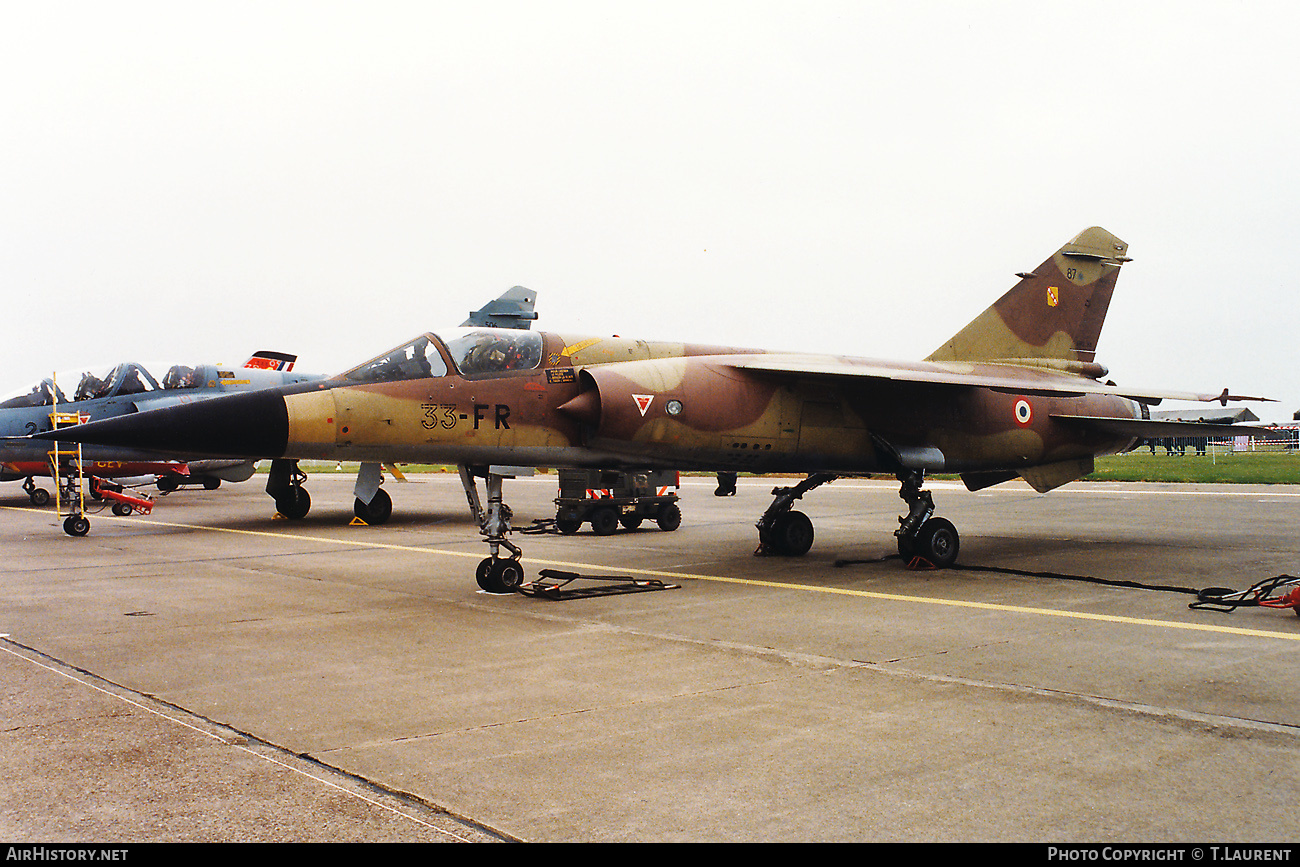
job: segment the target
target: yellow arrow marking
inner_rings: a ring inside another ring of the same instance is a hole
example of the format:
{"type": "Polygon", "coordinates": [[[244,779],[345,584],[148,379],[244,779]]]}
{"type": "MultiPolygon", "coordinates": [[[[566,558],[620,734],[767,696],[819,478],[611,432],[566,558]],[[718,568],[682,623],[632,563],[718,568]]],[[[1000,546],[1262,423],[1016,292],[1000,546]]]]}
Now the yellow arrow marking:
{"type": "Polygon", "coordinates": [[[591,338],[572,345],[568,345],[561,351],[561,356],[565,357],[569,357],[584,349],[601,342],[602,338],[591,338]]]}

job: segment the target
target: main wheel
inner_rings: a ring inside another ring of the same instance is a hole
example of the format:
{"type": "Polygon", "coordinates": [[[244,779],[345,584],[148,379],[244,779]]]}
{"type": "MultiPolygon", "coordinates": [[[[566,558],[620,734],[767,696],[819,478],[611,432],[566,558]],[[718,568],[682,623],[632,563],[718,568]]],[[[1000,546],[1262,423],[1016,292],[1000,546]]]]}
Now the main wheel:
{"type": "Polygon", "coordinates": [[[63,525],[63,529],[69,536],[80,537],[87,535],[90,525],[89,520],[83,516],[74,515],[67,518],[63,525]]]}
{"type": "Polygon", "coordinates": [[[308,514],[311,504],[310,497],[306,489],[299,486],[292,486],[287,494],[275,500],[277,509],[284,517],[294,520],[300,520],[308,514]]]}
{"type": "Polygon", "coordinates": [[[913,553],[927,560],[936,567],[945,568],[952,566],[956,561],[959,550],[959,534],[951,522],[943,518],[934,517],[927,520],[921,527],[913,543],[913,553]]]}
{"type": "Polygon", "coordinates": [[[603,536],[615,533],[619,524],[618,512],[612,507],[606,506],[595,509],[589,518],[595,534],[603,536]]]}
{"type": "Polygon", "coordinates": [[[358,498],[354,500],[354,514],[367,524],[378,525],[386,523],[392,515],[392,504],[390,496],[382,488],[377,490],[369,505],[358,498]]]}
{"type": "Polygon", "coordinates": [[[815,535],[812,524],[805,514],[797,511],[789,511],[780,515],[775,519],[770,535],[769,540],[776,553],[785,556],[802,556],[810,550],[815,535]]]}
{"type": "Polygon", "coordinates": [[[209,476],[203,479],[203,488],[209,491],[218,489],[221,484],[221,479],[209,476]]]}

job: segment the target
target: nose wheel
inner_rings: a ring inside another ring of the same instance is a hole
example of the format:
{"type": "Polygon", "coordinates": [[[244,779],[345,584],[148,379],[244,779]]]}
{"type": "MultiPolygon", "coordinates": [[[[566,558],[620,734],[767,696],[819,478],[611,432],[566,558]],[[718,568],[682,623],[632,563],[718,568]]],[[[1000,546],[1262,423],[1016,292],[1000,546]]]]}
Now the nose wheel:
{"type": "MultiPolygon", "coordinates": [[[[503,501],[503,480],[521,475],[532,475],[532,468],[491,466],[487,469],[486,478],[487,508],[478,514],[481,532],[489,546],[490,555],[479,563],[476,572],[477,584],[485,591],[491,593],[514,593],[523,582],[524,571],[521,562],[522,550],[509,541],[511,510],[503,501]],[[509,552],[508,556],[502,556],[502,548],[509,552]]],[[[477,490],[467,483],[466,489],[471,508],[476,506],[477,490]]],[[[462,468],[462,481],[472,482],[472,476],[467,468],[462,468]]]]}
{"type": "Polygon", "coordinates": [[[497,557],[488,557],[481,561],[476,571],[476,579],[480,588],[489,593],[498,593],[503,594],[515,592],[523,581],[523,568],[518,557],[501,558],[497,557]]]}

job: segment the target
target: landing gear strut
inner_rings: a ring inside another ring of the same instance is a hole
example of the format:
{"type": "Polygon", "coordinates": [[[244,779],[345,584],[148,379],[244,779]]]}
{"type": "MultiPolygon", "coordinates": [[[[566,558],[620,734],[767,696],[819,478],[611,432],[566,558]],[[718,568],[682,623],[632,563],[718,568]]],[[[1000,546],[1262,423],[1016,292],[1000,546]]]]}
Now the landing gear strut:
{"type": "Polygon", "coordinates": [[[32,476],[27,476],[24,482],[22,488],[28,495],[32,505],[40,507],[48,504],[51,497],[50,493],[45,489],[37,487],[32,476]]]}
{"type": "Polygon", "coordinates": [[[814,533],[811,521],[801,512],[791,510],[794,503],[806,493],[821,485],[835,480],[838,476],[828,473],[813,473],[794,487],[773,488],[774,500],[756,524],[759,532],[760,545],[756,553],[761,555],[802,556],[811,548],[814,533]]]}
{"type": "Polygon", "coordinates": [[[470,469],[462,466],[460,471],[471,509],[476,512],[480,525],[480,531],[489,546],[490,555],[479,563],[476,572],[476,581],[484,591],[491,593],[513,593],[523,583],[524,572],[520,561],[522,550],[508,540],[507,535],[511,531],[510,522],[513,513],[503,500],[503,479],[532,475],[533,468],[493,466],[487,468],[486,477],[487,508],[479,511],[477,490],[470,469]],[[502,547],[509,551],[509,556],[501,556],[502,547]]]}
{"type": "Polygon", "coordinates": [[[277,510],[284,517],[294,520],[299,520],[305,517],[310,509],[311,501],[307,491],[302,485],[308,477],[298,467],[298,460],[284,459],[277,459],[272,461],[265,491],[274,498],[277,510]]]}
{"type": "Polygon", "coordinates": [[[920,558],[939,568],[951,567],[956,561],[959,549],[959,536],[952,522],[940,517],[932,517],[935,509],[931,493],[922,489],[924,474],[918,470],[897,476],[901,484],[900,496],[909,506],[909,515],[900,518],[900,526],[896,533],[899,555],[907,562],[920,558]]]}

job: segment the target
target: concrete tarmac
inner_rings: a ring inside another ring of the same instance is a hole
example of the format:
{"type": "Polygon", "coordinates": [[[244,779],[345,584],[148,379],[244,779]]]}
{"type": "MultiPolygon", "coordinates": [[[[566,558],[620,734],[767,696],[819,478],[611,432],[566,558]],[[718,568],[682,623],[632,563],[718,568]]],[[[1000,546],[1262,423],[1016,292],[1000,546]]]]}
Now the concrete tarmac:
{"type": "MultiPolygon", "coordinates": [[[[1076,483],[1041,497],[1019,482],[972,494],[953,483],[931,482],[938,508],[962,533],[960,565],[1006,570],[910,571],[893,553],[900,501],[896,483],[844,480],[814,491],[797,505],[813,519],[818,538],[805,558],[755,557],[755,522],[780,479],[742,479],[736,497],[714,498],[712,479],[683,479],[681,529],[664,533],[650,524],[610,536],[515,533],[530,577],[543,567],[664,579],[679,589],[558,601],[480,592],[472,573],[485,552],[455,476],[434,474],[387,482],[395,512],[386,526],[351,526],[352,476],[317,473],[307,481],[314,507],[303,522],[278,519],[261,481],[161,496],[152,516],[92,515],[88,537],[65,536],[51,509],[32,509],[15,483],[0,494],[0,703],[0,838],[16,842],[277,841],[953,841],[1287,843],[1300,837],[1300,617],[1287,610],[1192,611],[1188,591],[1213,586],[1243,590],[1268,577],[1300,573],[1300,487],[1076,483]],[[1106,585],[1083,579],[1136,582],[1153,589],[1106,585]]],[[[554,474],[505,483],[517,528],[553,516],[554,474]]]]}

